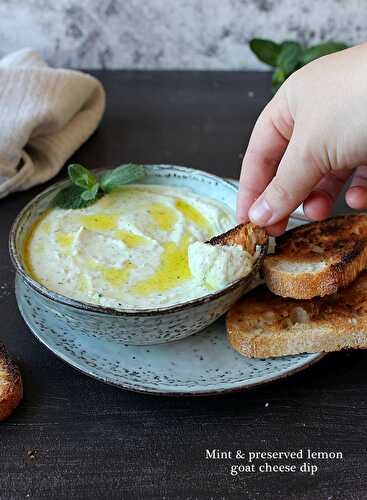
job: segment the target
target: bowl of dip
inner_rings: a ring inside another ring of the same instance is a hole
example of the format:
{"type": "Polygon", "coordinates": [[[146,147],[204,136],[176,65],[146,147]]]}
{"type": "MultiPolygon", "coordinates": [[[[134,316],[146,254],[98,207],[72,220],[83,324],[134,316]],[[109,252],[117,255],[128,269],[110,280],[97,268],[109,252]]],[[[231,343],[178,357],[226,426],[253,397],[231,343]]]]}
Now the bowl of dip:
{"type": "Polygon", "coordinates": [[[263,247],[253,256],[240,254],[238,250],[210,251],[211,269],[218,269],[216,273],[203,271],[204,260],[195,242],[205,242],[215,235],[225,232],[236,224],[234,209],[237,189],[228,181],[204,172],[184,167],[161,165],[144,165],[146,175],[139,183],[127,185],[115,192],[106,195],[89,207],[75,210],[52,208],[52,201],[58,192],[67,185],[68,181],[56,183],[33,199],[20,213],[13,224],[10,235],[10,255],[16,271],[16,296],[21,313],[26,302],[36,320],[40,311],[47,320],[39,328],[62,328],[66,335],[71,331],[94,337],[130,345],[148,345],[181,339],[202,330],[226,312],[243,293],[251,286],[265,252],[263,247]],[[248,266],[245,277],[238,273],[238,263],[248,266]]]}

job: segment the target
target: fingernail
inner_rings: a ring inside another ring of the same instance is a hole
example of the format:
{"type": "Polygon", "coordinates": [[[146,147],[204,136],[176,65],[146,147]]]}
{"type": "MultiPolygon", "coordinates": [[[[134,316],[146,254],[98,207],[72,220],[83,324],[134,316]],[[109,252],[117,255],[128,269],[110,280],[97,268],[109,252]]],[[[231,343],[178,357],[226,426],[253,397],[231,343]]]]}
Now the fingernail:
{"type": "Polygon", "coordinates": [[[272,216],[272,210],[264,198],[256,201],[251,207],[249,211],[249,217],[252,222],[259,225],[263,225],[267,224],[270,220],[272,216]]]}

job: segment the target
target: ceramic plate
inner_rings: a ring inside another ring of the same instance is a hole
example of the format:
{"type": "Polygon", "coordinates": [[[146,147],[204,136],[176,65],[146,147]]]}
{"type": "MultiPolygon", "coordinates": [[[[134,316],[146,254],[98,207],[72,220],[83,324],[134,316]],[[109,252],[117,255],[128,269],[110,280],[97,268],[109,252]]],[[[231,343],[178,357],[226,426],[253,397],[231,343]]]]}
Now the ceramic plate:
{"type": "MultiPolygon", "coordinates": [[[[19,305],[22,316],[34,335],[55,354],[66,362],[84,373],[101,381],[127,389],[147,393],[165,395],[208,395],[243,390],[287,376],[304,369],[321,359],[325,355],[319,353],[262,360],[246,358],[240,355],[231,348],[227,340],[224,319],[219,320],[204,331],[179,341],[150,346],[127,346],[104,340],[92,338],[73,332],[66,333],[56,317],[51,328],[43,328],[46,318],[42,318],[42,310],[36,318],[32,314],[26,300],[19,305]]],[[[17,280],[17,293],[21,295],[25,292],[22,280],[17,280]]],[[[301,223],[296,215],[289,225],[294,226],[301,223]]]]}
{"type": "MultiPolygon", "coordinates": [[[[227,341],[224,320],[220,320],[202,332],[179,341],[152,346],[125,346],[84,336],[77,333],[66,334],[56,319],[52,329],[40,328],[43,317],[39,317],[37,323],[30,313],[28,304],[24,301],[21,306],[21,312],[27,324],[36,337],[57,356],[84,373],[97,379],[123,388],[141,392],[169,395],[197,395],[214,394],[249,388],[278,379],[296,372],[319,360],[323,355],[317,354],[294,356],[262,360],[245,358],[233,350],[227,341]]],[[[22,288],[23,284],[19,279],[18,286],[22,288]]]]}
{"type": "Polygon", "coordinates": [[[233,350],[228,343],[223,318],[202,332],[182,340],[153,346],[125,346],[84,336],[77,333],[65,335],[62,329],[58,330],[56,320],[54,329],[46,331],[38,328],[27,307],[24,301],[21,312],[27,324],[36,337],[57,356],[84,373],[99,380],[127,389],[155,394],[176,395],[199,395],[223,393],[248,388],[287,376],[307,367],[322,358],[322,354],[308,354],[263,360],[245,358],[233,350]]]}

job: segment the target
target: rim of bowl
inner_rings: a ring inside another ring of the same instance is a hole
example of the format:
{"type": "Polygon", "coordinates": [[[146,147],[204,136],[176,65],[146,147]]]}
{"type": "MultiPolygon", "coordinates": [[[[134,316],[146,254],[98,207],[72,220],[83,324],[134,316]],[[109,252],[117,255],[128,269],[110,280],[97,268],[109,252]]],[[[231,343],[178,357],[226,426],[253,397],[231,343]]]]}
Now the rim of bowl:
{"type": "MultiPolygon", "coordinates": [[[[37,292],[54,302],[60,303],[77,309],[89,312],[118,316],[154,316],[169,313],[173,313],[192,308],[212,301],[238,288],[247,280],[254,275],[254,270],[258,268],[259,263],[265,255],[265,248],[262,246],[258,257],[250,273],[230,284],[226,287],[216,292],[184,302],[163,307],[147,308],[138,308],[118,309],[98,305],[70,298],[57,292],[52,291],[31,277],[24,266],[21,254],[18,250],[16,243],[16,236],[19,224],[26,212],[41,199],[53,192],[58,190],[69,183],[68,179],[56,182],[33,198],[24,206],[15,219],[10,230],[9,243],[9,249],[11,260],[15,269],[28,284],[37,292]]],[[[144,168],[166,168],[190,175],[194,174],[214,180],[236,192],[238,188],[227,180],[215,175],[201,170],[188,167],[164,164],[143,164],[144,168]]],[[[94,169],[94,172],[100,173],[108,168],[94,169]]]]}

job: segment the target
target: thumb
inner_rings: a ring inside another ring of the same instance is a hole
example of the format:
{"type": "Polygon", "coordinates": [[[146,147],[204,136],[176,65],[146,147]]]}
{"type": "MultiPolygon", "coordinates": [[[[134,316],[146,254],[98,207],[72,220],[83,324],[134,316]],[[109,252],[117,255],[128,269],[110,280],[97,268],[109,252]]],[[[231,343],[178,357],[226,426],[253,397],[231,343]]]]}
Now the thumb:
{"type": "Polygon", "coordinates": [[[287,148],[280,162],[275,176],[261,195],[253,204],[250,208],[249,213],[249,218],[252,222],[262,226],[268,226],[276,223],[289,216],[306,198],[325,173],[317,162],[312,154],[308,154],[303,148],[299,146],[300,142],[296,139],[298,135],[294,132],[287,148]]]}

